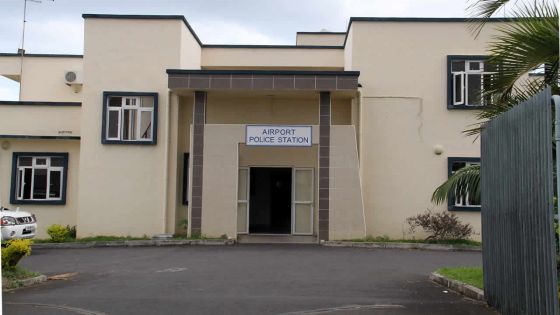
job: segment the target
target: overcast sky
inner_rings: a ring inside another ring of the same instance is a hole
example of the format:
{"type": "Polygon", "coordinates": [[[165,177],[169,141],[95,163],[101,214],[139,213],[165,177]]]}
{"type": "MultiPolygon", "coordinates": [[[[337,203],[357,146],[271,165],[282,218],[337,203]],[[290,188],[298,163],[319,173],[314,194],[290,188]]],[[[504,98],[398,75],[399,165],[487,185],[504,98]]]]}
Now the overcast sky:
{"type": "MultiPolygon", "coordinates": [[[[83,24],[82,13],[139,14],[168,14],[185,16],[203,43],[212,44],[295,44],[295,35],[297,31],[345,31],[350,16],[403,17],[465,17],[466,0],[54,0],[42,0],[41,4],[28,0],[25,48],[28,53],[60,53],[81,54],[83,50],[83,24]]],[[[16,52],[21,43],[23,8],[23,0],[0,0],[0,52],[16,52]]],[[[17,100],[17,84],[0,76],[0,100],[17,100]]]]}

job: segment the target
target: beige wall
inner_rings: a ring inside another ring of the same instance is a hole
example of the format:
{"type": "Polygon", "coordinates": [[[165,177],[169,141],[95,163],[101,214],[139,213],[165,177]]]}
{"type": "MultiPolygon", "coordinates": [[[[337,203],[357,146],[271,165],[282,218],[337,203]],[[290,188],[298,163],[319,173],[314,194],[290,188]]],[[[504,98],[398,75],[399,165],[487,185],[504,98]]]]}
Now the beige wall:
{"type": "Polygon", "coordinates": [[[84,70],[87,74],[85,81],[82,120],[82,160],[80,166],[80,202],[78,216],[79,236],[106,234],[115,235],[151,235],[173,231],[170,222],[174,221],[165,208],[174,201],[168,193],[169,186],[167,173],[171,170],[169,157],[178,155],[177,151],[170,152],[167,124],[171,122],[168,104],[167,74],[164,69],[179,68],[183,63],[196,67],[196,60],[190,61],[181,51],[184,23],[180,20],[143,20],[85,19],[84,70]],[[158,145],[101,145],[101,122],[102,92],[107,91],[155,92],[159,94],[158,126],[158,145]]]}
{"type": "Polygon", "coordinates": [[[180,63],[180,69],[200,69],[201,67],[202,50],[200,46],[192,34],[187,27],[183,25],[181,28],[181,40],[180,63]]]}
{"type": "Polygon", "coordinates": [[[0,56],[0,75],[6,76],[12,78],[12,80],[18,80],[19,82],[20,68],[20,62],[21,58],[16,56],[0,56]]]}
{"type": "Polygon", "coordinates": [[[21,210],[30,212],[36,215],[38,228],[37,231],[37,238],[48,238],[46,231],[48,227],[53,224],[57,224],[73,226],[77,225],[76,215],[78,204],[78,186],[80,154],[80,145],[79,141],[73,140],[29,140],[7,139],[0,139],[0,144],[7,143],[8,149],[0,148],[0,203],[13,210],[20,206],[21,210]],[[69,153],[68,164],[66,199],[66,205],[13,205],[9,203],[10,197],[13,152],[46,152],[69,153]]]}
{"type": "MultiPolygon", "coordinates": [[[[479,156],[479,142],[472,137],[466,137],[461,132],[476,121],[473,111],[447,109],[447,84],[446,55],[485,55],[485,43],[490,40],[493,24],[488,24],[477,39],[473,39],[473,35],[467,28],[467,23],[428,23],[354,22],[351,29],[352,43],[351,54],[347,54],[349,70],[361,70],[360,82],[363,87],[363,100],[361,108],[361,164],[364,201],[367,223],[367,233],[373,235],[387,235],[394,238],[413,237],[407,234],[406,218],[434,207],[430,201],[432,191],[447,178],[447,156],[479,156]],[[444,153],[439,156],[433,153],[434,145],[443,145],[444,153]]],[[[480,233],[480,213],[456,213],[465,222],[470,222],[480,233]]]]}
{"type": "Polygon", "coordinates": [[[77,106],[34,106],[12,105],[0,105],[0,135],[21,135],[44,136],[80,136],[80,120],[81,108],[77,106]]]}
{"type": "MultiPolygon", "coordinates": [[[[76,93],[71,87],[66,85],[64,77],[67,71],[75,71],[82,72],[83,66],[83,58],[55,57],[25,57],[23,64],[23,79],[20,84],[22,88],[20,101],[50,101],[73,102],[80,102],[82,97],[81,92],[76,93]]],[[[0,75],[6,75],[11,76],[15,75],[19,76],[21,58],[13,56],[0,56],[0,75]]]]}
{"type": "MultiPolygon", "coordinates": [[[[307,93],[299,95],[293,95],[280,93],[268,96],[258,95],[252,95],[249,93],[230,95],[232,94],[208,92],[207,117],[207,123],[212,124],[318,124],[319,118],[319,95],[314,93],[307,93]]],[[[332,99],[332,124],[351,124],[351,100],[347,98],[332,99]]]]}
{"type": "Polygon", "coordinates": [[[237,234],[237,186],[238,164],[238,153],[237,151],[238,143],[243,141],[245,129],[243,125],[205,125],[204,131],[203,174],[202,203],[201,232],[203,236],[214,237],[225,235],[230,238],[235,238],[237,234]]]}
{"type": "Polygon", "coordinates": [[[354,126],[331,126],[330,154],[330,174],[329,186],[330,190],[329,229],[329,239],[347,239],[360,238],[366,236],[366,232],[362,194],[359,172],[359,164],[357,150],[356,138],[354,126]]]}
{"type": "Polygon", "coordinates": [[[306,33],[298,33],[296,37],[296,45],[302,45],[325,46],[343,46],[345,38],[345,34],[340,34],[326,33],[320,34],[312,33],[314,34],[306,33]]]}
{"type": "Polygon", "coordinates": [[[232,68],[269,68],[287,68],[292,69],[303,68],[342,69],[344,65],[344,53],[343,49],[296,49],[274,48],[261,49],[253,48],[202,48],[202,68],[219,68],[223,69],[232,68]]]}

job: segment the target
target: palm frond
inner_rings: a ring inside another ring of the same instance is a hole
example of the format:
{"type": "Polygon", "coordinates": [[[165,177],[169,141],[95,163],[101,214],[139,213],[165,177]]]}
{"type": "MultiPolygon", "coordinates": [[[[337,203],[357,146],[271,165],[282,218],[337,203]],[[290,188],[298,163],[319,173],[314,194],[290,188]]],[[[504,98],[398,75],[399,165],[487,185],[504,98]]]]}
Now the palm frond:
{"type": "Polygon", "coordinates": [[[443,204],[448,198],[455,199],[456,196],[470,196],[473,200],[478,201],[480,200],[480,165],[469,165],[457,171],[447,179],[448,180],[438,187],[434,192],[432,196],[432,201],[436,204],[443,204]]]}
{"type": "Polygon", "coordinates": [[[554,6],[545,3],[544,5],[527,6],[523,5],[516,9],[515,13],[518,18],[514,22],[505,24],[497,28],[498,33],[490,44],[489,50],[491,55],[488,61],[488,66],[496,72],[486,80],[482,97],[486,100],[487,104],[477,115],[479,121],[463,132],[467,135],[478,135],[483,128],[485,122],[508,110],[512,107],[543,90],[547,85],[552,87],[554,95],[560,93],[558,72],[559,56],[559,33],[558,12],[554,6]],[[545,77],[528,77],[527,73],[541,65],[545,65],[545,77]]]}
{"type": "Polygon", "coordinates": [[[511,2],[514,4],[518,1],[516,0],[472,0],[467,2],[467,16],[471,17],[471,22],[470,27],[475,35],[475,37],[478,36],[488,20],[490,18],[496,14],[500,9],[504,8],[507,4],[511,2]]]}
{"type": "MultiPolygon", "coordinates": [[[[468,1],[467,10],[468,15],[474,18],[478,18],[487,19],[491,17],[507,4],[510,3],[510,0],[473,0],[475,1],[468,1]]],[[[511,0],[514,4],[518,0],[511,0]]]]}

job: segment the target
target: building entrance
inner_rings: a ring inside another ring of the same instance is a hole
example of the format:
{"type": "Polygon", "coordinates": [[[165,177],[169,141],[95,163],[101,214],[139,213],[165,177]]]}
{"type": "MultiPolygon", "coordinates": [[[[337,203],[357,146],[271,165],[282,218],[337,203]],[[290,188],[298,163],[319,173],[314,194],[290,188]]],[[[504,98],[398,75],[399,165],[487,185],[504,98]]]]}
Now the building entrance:
{"type": "Polygon", "coordinates": [[[249,233],[276,234],[291,234],[292,195],[292,168],[268,167],[250,167],[250,174],[249,211],[249,233]]]}

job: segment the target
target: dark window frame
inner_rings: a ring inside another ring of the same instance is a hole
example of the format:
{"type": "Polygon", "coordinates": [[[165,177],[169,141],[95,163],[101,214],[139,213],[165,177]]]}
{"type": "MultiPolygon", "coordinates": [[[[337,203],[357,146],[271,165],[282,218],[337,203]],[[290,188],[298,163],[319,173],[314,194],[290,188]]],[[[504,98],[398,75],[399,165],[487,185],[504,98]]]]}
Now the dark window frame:
{"type": "Polygon", "coordinates": [[[490,56],[484,55],[448,55],[447,58],[447,109],[453,110],[454,109],[481,110],[479,109],[485,106],[454,105],[453,94],[453,85],[452,66],[452,62],[457,61],[465,61],[480,60],[487,61],[490,56]]]}
{"type": "MultiPolygon", "coordinates": [[[[453,163],[462,162],[480,163],[481,159],[478,157],[448,157],[448,179],[452,175],[453,167],[453,163]]],[[[481,206],[459,206],[455,205],[455,200],[448,197],[448,211],[456,211],[477,212],[481,212],[481,206]]]]}
{"type": "Polygon", "coordinates": [[[183,175],[182,204],[184,205],[188,205],[189,203],[188,199],[189,179],[189,165],[190,153],[184,153],[183,156],[183,175]]]}
{"type": "Polygon", "coordinates": [[[65,205],[66,203],[67,187],[69,155],[67,152],[13,152],[12,159],[12,169],[11,180],[10,201],[11,204],[22,204],[45,205],[65,205]],[[62,183],[61,200],[18,200],[16,196],[17,194],[17,188],[16,186],[18,169],[17,164],[19,157],[58,157],[63,158],[63,170],[62,183]]]}
{"type": "Polygon", "coordinates": [[[119,144],[142,145],[157,145],[158,109],[158,92],[137,92],[115,91],[104,91],[103,94],[102,117],[101,140],[101,144],[119,144]],[[153,133],[152,140],[148,141],[142,140],[119,140],[107,139],[107,121],[108,101],[109,97],[154,97],[153,119],[152,132],[153,133]]]}

